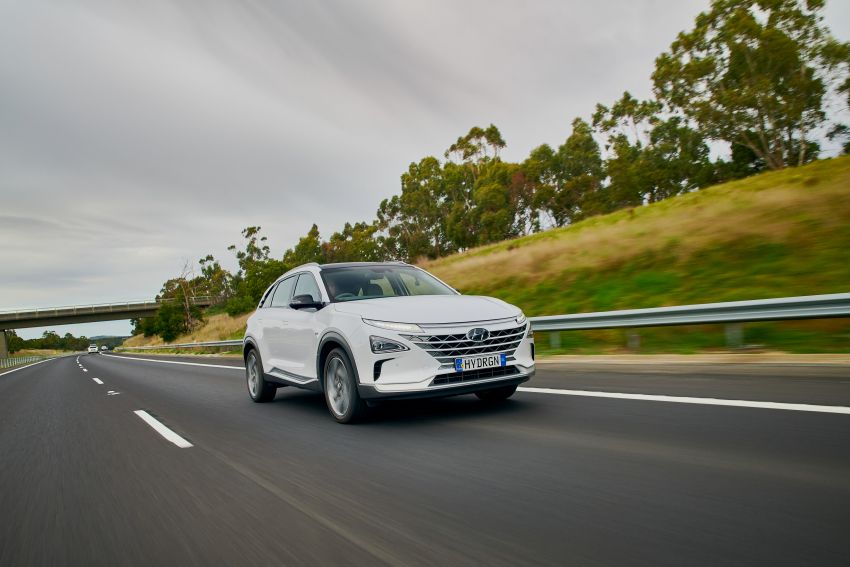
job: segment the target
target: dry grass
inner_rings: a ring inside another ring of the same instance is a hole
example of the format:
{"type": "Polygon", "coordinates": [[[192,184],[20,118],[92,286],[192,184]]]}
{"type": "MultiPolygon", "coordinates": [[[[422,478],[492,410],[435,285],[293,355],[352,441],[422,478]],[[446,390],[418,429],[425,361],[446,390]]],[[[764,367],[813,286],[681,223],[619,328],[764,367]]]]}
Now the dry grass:
{"type": "MultiPolygon", "coordinates": [[[[246,325],[247,320],[251,313],[244,314],[233,317],[225,313],[221,313],[210,316],[196,329],[191,333],[179,337],[172,342],[177,343],[200,342],[224,340],[241,337],[246,325]]],[[[159,336],[147,337],[136,335],[126,340],[122,345],[127,346],[154,346],[167,344],[159,336]]]]}
{"type": "Polygon", "coordinates": [[[14,357],[37,356],[53,356],[57,355],[66,354],[71,351],[58,350],[56,349],[22,349],[10,355],[14,357]]]}

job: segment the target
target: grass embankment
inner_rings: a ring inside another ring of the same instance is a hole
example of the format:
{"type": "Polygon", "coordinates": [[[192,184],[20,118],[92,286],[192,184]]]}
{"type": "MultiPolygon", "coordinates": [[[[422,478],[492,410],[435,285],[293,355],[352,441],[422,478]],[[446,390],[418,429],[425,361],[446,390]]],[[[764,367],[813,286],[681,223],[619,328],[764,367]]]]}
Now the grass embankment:
{"type": "MultiPolygon", "coordinates": [[[[567,227],[486,246],[421,265],[465,293],[496,296],[523,308],[528,315],[558,314],[841,292],[850,291],[850,157],[843,157],[723,184],[655,204],[593,218],[567,227]]],[[[744,324],[744,343],[790,352],[850,352],[850,320],[831,320],[744,324]]],[[[720,325],[640,329],[641,352],[692,352],[725,348],[725,338],[720,325]]],[[[597,353],[624,350],[627,335],[634,329],[561,333],[562,352],[597,353]]],[[[545,351],[550,341],[542,340],[539,347],[545,351]]]]}
{"type": "MultiPolygon", "coordinates": [[[[172,343],[182,343],[201,342],[236,339],[242,339],[249,313],[237,316],[231,316],[225,313],[217,313],[206,317],[201,325],[191,333],[178,337],[172,343]]],[[[122,346],[162,346],[162,348],[143,352],[155,352],[170,353],[179,352],[174,349],[168,349],[167,343],[157,336],[147,337],[136,335],[126,339],[122,346]]],[[[227,352],[227,349],[180,349],[179,353],[194,354],[207,354],[227,352]]]]}

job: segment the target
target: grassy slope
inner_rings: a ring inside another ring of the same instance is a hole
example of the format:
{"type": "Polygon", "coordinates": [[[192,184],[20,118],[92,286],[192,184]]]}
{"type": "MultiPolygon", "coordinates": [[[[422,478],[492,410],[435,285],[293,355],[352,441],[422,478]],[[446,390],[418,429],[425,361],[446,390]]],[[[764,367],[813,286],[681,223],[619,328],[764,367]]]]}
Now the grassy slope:
{"type": "MultiPolygon", "coordinates": [[[[250,313],[233,317],[225,313],[218,313],[207,316],[202,325],[189,334],[178,337],[173,343],[203,342],[220,340],[239,339],[243,337],[245,326],[250,313]]],[[[167,344],[159,336],[147,337],[136,335],[124,341],[124,346],[155,346],[167,344]]]]}
{"type": "MultiPolygon", "coordinates": [[[[842,157],[721,185],[658,203],[591,219],[567,227],[487,246],[421,265],[464,292],[496,296],[522,307],[529,315],[556,314],[850,291],[850,157],[842,157]]],[[[813,352],[850,352],[850,322],[843,320],[750,324],[745,327],[745,341],[788,351],[813,352]]],[[[641,330],[641,352],[689,352],[723,348],[724,334],[718,326],[641,330]]],[[[562,352],[612,352],[623,348],[626,330],[562,333],[562,352]]],[[[241,337],[248,314],[236,318],[218,314],[210,316],[202,327],[174,342],[218,340],[241,337]]],[[[132,337],[127,345],[164,344],[159,338],[132,337]]],[[[545,352],[549,341],[539,343],[545,352]]]]}
{"type": "MultiPolygon", "coordinates": [[[[568,313],[850,291],[850,157],[842,157],[728,183],[647,206],[586,220],[575,225],[479,248],[435,261],[423,263],[424,267],[466,293],[496,296],[522,307],[530,315],[568,313]]],[[[788,350],[850,350],[850,329],[846,320],[748,325],[745,340],[788,350]]],[[[722,335],[716,328],[694,329],[660,329],[641,333],[644,350],[695,350],[723,346],[722,335]]],[[[624,330],[564,334],[565,345],[586,351],[606,350],[623,344],[624,330]]]]}

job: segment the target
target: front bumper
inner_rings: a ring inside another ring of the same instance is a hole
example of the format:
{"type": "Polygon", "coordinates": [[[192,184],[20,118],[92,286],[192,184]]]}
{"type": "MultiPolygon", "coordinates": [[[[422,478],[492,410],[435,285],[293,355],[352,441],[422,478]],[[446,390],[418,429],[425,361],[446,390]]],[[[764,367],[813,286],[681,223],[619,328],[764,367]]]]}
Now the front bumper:
{"type": "Polygon", "coordinates": [[[494,388],[517,385],[527,381],[535,375],[535,367],[526,368],[518,367],[520,372],[508,376],[450,384],[429,386],[424,388],[391,390],[384,388],[378,390],[374,384],[358,384],[358,392],[361,398],[365,400],[388,400],[445,397],[467,394],[494,388]]]}

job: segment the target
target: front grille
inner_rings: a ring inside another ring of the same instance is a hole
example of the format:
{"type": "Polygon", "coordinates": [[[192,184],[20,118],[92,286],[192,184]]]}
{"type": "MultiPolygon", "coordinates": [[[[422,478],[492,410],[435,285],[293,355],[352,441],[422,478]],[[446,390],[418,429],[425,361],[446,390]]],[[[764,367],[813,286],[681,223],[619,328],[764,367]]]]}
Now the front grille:
{"type": "Polygon", "coordinates": [[[527,330],[527,324],[517,327],[498,330],[490,330],[490,336],[487,340],[479,342],[471,341],[464,333],[445,335],[401,335],[435,357],[442,365],[454,366],[454,358],[479,355],[503,353],[511,357],[522,340],[527,330]]]}
{"type": "Polygon", "coordinates": [[[514,365],[509,367],[499,367],[459,372],[448,374],[440,375],[434,378],[431,384],[433,386],[460,383],[514,375],[520,372],[514,365]]]}

